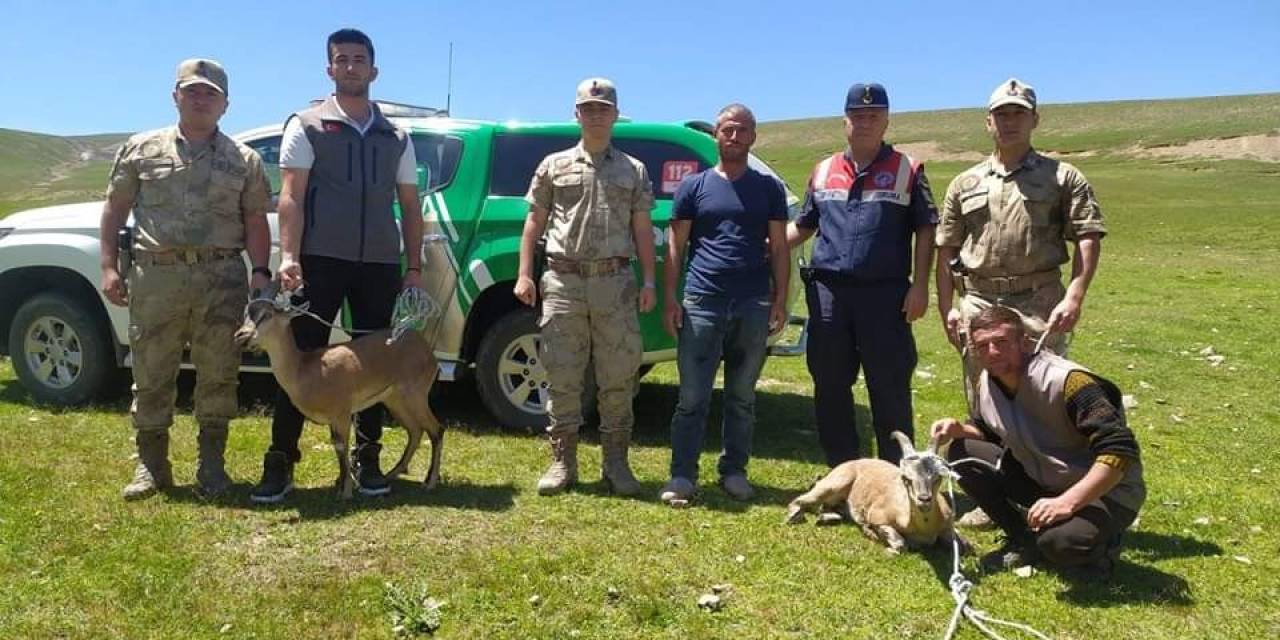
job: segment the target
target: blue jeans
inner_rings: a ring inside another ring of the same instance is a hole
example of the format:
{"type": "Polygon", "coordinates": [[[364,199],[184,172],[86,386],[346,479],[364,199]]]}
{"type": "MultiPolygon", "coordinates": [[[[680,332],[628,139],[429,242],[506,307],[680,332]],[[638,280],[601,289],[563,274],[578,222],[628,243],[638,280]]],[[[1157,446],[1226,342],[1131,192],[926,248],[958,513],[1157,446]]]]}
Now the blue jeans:
{"type": "Polygon", "coordinates": [[[723,449],[718,462],[718,471],[721,477],[745,473],[750,454],[754,421],[755,386],[766,356],[769,317],[771,302],[768,296],[741,298],[686,294],[683,303],[683,324],[678,337],[679,400],[671,424],[672,454],[671,475],[696,481],[698,476],[698,460],[704,436],[712,391],[721,359],[725,362],[724,402],[722,432],[723,449]]]}

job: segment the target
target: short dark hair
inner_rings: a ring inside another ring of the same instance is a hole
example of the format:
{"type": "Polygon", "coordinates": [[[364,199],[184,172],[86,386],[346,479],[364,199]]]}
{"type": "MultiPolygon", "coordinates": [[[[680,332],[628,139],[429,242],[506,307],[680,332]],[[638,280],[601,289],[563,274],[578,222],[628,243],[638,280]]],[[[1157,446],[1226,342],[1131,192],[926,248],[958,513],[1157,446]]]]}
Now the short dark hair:
{"type": "Polygon", "coordinates": [[[756,126],[756,119],[753,112],[745,105],[740,103],[732,103],[722,108],[717,114],[716,125],[718,129],[721,120],[728,116],[736,115],[741,116],[750,122],[753,128],[756,126]]]}
{"type": "Polygon", "coordinates": [[[1019,335],[1025,334],[1025,328],[1022,317],[1018,312],[1009,307],[997,304],[983,309],[970,319],[968,325],[968,332],[970,337],[979,330],[989,330],[1001,326],[1010,326],[1016,329],[1019,335]]]}
{"type": "Polygon", "coordinates": [[[360,30],[352,28],[344,28],[336,31],[329,35],[326,46],[326,60],[330,62],[332,61],[334,45],[343,44],[356,44],[363,45],[368,51],[370,64],[373,64],[375,60],[375,54],[374,47],[370,38],[360,30]]]}

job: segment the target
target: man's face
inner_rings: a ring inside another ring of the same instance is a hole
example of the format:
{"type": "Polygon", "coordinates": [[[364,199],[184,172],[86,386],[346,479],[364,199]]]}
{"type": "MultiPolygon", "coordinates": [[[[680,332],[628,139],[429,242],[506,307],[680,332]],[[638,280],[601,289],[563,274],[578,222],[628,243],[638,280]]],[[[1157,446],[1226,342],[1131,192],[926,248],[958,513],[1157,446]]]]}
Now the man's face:
{"type": "Polygon", "coordinates": [[[589,135],[600,136],[610,134],[618,116],[617,108],[610,104],[601,102],[586,102],[576,106],[575,115],[583,130],[589,135]]]}
{"type": "Polygon", "coordinates": [[[745,161],[752,146],[756,139],[756,126],[754,120],[741,113],[727,113],[718,120],[715,131],[715,136],[721,159],[736,162],[745,161]]]}
{"type": "Polygon", "coordinates": [[[989,328],[972,331],[970,337],[970,349],[983,368],[995,377],[1005,377],[1020,374],[1024,360],[1024,335],[1021,328],[1004,324],[989,328]]]}
{"type": "Polygon", "coordinates": [[[986,121],[987,128],[998,146],[1010,146],[1029,145],[1033,131],[1038,124],[1038,113],[1019,105],[1011,104],[1005,104],[989,112],[986,121]]]}
{"type": "Polygon", "coordinates": [[[372,63],[368,50],[364,45],[356,43],[339,43],[330,46],[330,63],[327,69],[328,76],[335,82],[336,92],[341,95],[356,97],[367,97],[369,93],[369,85],[377,78],[377,69],[372,63]]]}
{"type": "Polygon", "coordinates": [[[887,108],[864,108],[847,111],[844,118],[846,131],[846,136],[850,146],[855,149],[867,149],[877,147],[882,143],[889,121],[887,108]]]}
{"type": "Polygon", "coordinates": [[[173,96],[179,115],[180,123],[202,129],[207,129],[215,127],[228,106],[228,101],[225,95],[213,87],[202,83],[198,83],[174,90],[173,96]]]}

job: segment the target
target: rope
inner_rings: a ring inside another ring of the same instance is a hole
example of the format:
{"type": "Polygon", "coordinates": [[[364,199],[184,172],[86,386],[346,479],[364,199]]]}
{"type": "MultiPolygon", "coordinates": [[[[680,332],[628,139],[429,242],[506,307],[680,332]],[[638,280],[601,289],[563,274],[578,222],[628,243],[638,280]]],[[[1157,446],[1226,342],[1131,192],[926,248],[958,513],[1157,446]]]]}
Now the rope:
{"type": "MultiPolygon", "coordinates": [[[[424,330],[428,319],[440,315],[444,309],[423,290],[414,286],[402,291],[397,297],[393,314],[392,336],[385,343],[390,345],[411,329],[420,332],[424,330]]],[[[250,301],[250,304],[261,301],[270,303],[278,310],[308,317],[331,329],[339,329],[354,338],[360,335],[373,333],[379,330],[361,330],[349,328],[333,323],[309,310],[309,301],[298,305],[292,304],[288,292],[279,292],[276,298],[261,298],[250,301]]]]}
{"type": "MultiPolygon", "coordinates": [[[[952,543],[953,556],[952,569],[948,584],[955,605],[943,640],[951,640],[957,631],[962,617],[991,640],[1005,640],[1005,638],[992,629],[990,625],[1002,626],[1014,629],[1040,640],[1051,640],[1048,636],[1025,624],[998,619],[981,610],[974,608],[969,602],[974,584],[962,574],[960,559],[960,545],[958,536],[953,536],[952,543]]],[[[977,463],[998,471],[1000,467],[980,458],[965,458],[949,463],[935,454],[924,454],[934,458],[942,465],[947,482],[948,494],[952,504],[956,504],[954,488],[956,481],[959,477],[952,467],[962,463],[977,463]]]]}
{"type": "Polygon", "coordinates": [[[389,345],[396,341],[405,333],[410,330],[424,332],[428,320],[441,314],[444,309],[436,302],[423,289],[412,287],[402,291],[397,298],[393,316],[393,324],[392,335],[385,343],[389,345]]]}

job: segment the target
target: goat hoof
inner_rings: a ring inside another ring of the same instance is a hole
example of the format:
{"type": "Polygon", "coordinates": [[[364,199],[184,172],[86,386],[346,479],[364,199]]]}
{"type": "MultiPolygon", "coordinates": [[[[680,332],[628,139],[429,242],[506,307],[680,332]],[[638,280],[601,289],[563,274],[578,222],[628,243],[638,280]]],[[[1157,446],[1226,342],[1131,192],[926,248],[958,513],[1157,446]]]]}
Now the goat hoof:
{"type": "Polygon", "coordinates": [[[820,526],[832,526],[842,524],[845,520],[841,514],[837,512],[824,512],[818,516],[816,524],[820,526]]]}
{"type": "Polygon", "coordinates": [[[803,523],[805,520],[804,510],[797,507],[792,507],[788,512],[784,521],[785,524],[793,525],[803,523]]]}
{"type": "Polygon", "coordinates": [[[440,479],[437,475],[436,477],[429,477],[424,480],[424,489],[429,491],[434,489],[438,487],[440,483],[440,479]]]}

